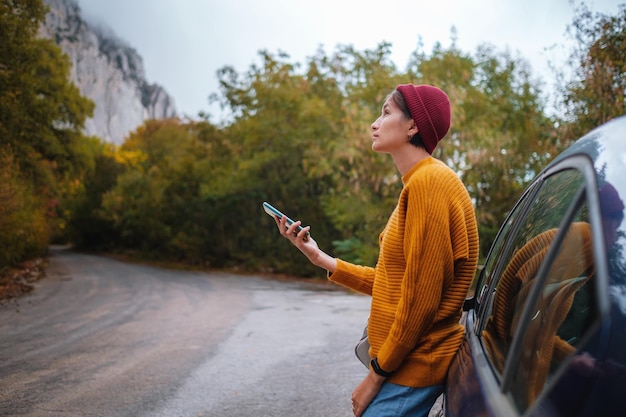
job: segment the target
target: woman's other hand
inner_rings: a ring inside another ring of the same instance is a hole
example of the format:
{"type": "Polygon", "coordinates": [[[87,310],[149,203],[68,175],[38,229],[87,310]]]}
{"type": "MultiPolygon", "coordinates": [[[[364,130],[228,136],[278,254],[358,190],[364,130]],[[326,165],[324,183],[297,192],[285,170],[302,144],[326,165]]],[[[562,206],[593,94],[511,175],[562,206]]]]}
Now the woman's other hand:
{"type": "Polygon", "coordinates": [[[352,395],[352,406],[355,417],[360,417],[369,405],[378,394],[386,378],[380,376],[370,369],[370,371],[364,380],[357,386],[352,395]]]}

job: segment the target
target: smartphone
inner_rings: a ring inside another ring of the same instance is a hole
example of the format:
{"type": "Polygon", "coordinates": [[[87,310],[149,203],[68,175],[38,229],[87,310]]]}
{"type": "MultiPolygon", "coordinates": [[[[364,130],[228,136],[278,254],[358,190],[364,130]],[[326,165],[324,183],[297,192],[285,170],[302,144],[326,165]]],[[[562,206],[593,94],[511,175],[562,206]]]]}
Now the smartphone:
{"type": "MultiPolygon", "coordinates": [[[[266,213],[271,216],[274,217],[282,218],[284,215],[286,218],[286,223],[289,227],[294,221],[290,218],[286,216],[280,211],[267,202],[263,202],[263,208],[266,213]]],[[[304,227],[300,226],[298,228],[298,232],[300,232],[303,228],[304,227]]],[[[310,234],[307,230],[306,237],[310,237],[310,234]]]]}

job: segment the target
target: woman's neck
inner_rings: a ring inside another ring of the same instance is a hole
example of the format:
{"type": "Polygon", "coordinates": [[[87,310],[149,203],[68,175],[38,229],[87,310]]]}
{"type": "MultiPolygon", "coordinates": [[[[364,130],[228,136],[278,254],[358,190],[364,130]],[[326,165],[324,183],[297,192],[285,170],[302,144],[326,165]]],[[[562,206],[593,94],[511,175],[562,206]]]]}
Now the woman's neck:
{"type": "Polygon", "coordinates": [[[408,147],[405,147],[401,150],[391,155],[397,168],[402,176],[403,176],[412,168],[418,163],[427,158],[431,156],[426,150],[422,149],[408,143],[408,147]]]}

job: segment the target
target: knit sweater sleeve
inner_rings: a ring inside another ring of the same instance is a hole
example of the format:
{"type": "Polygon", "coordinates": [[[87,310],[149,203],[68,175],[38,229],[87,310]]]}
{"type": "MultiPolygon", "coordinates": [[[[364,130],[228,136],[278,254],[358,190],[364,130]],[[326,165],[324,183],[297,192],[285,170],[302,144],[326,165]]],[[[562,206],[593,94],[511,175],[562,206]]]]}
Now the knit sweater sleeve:
{"type": "Polygon", "coordinates": [[[405,186],[400,198],[398,211],[404,214],[403,229],[398,231],[397,237],[401,237],[405,263],[400,292],[396,306],[395,317],[388,335],[377,354],[379,364],[383,370],[393,371],[400,367],[407,356],[417,345],[425,340],[429,331],[445,312],[448,307],[441,304],[445,286],[449,286],[454,278],[455,263],[464,261],[468,256],[467,235],[463,236],[455,242],[453,236],[454,220],[463,209],[457,202],[459,194],[466,191],[460,190],[458,178],[451,171],[434,168],[426,173],[420,171],[420,175],[414,175],[405,186]]]}
{"type": "Polygon", "coordinates": [[[368,295],[372,295],[372,288],[374,280],[375,272],[374,268],[363,266],[355,265],[337,258],[337,269],[327,277],[332,281],[358,292],[368,295]]]}

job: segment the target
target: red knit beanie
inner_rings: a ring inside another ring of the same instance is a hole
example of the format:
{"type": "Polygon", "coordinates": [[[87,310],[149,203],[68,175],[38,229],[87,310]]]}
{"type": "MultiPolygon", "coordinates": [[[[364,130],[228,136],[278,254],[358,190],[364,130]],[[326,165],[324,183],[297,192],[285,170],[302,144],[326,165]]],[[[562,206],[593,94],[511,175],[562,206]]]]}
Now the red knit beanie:
{"type": "Polygon", "coordinates": [[[601,210],[604,217],[618,217],[623,218],[624,214],[624,203],[621,199],[617,191],[612,184],[605,182],[605,184],[600,188],[599,193],[601,205],[601,210]]]}
{"type": "Polygon", "coordinates": [[[432,154],[438,143],[447,133],[449,129],[451,116],[450,103],[447,95],[443,91],[436,87],[428,85],[422,85],[404,84],[398,86],[397,89],[402,95],[406,103],[412,117],[415,122],[423,142],[428,153],[432,154]]]}

